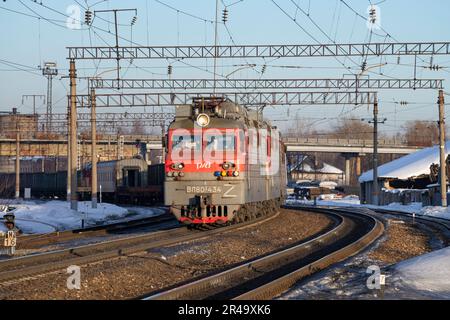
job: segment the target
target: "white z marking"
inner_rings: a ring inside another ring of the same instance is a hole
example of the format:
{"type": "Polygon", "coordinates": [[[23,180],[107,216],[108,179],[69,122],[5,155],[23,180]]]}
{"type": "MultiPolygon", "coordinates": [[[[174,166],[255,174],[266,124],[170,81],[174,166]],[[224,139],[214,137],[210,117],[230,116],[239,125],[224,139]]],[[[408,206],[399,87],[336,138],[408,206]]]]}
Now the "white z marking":
{"type": "Polygon", "coordinates": [[[238,196],[236,195],[229,194],[233,191],[231,190],[234,190],[235,186],[234,186],[230,184],[225,184],[224,187],[229,187],[229,189],[224,193],[222,197],[225,198],[235,198],[238,196]]]}

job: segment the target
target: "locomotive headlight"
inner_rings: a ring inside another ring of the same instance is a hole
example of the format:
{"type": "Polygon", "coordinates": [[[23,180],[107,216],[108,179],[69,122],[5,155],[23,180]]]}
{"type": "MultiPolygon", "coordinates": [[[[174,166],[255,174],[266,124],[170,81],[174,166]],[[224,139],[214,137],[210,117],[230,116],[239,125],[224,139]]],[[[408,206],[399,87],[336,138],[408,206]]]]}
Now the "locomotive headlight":
{"type": "Polygon", "coordinates": [[[222,167],[224,170],[228,170],[231,166],[230,163],[224,163],[223,162],[222,167]]]}
{"type": "Polygon", "coordinates": [[[178,175],[180,177],[184,177],[185,173],[184,175],[184,172],[179,172],[178,175]]]}
{"type": "Polygon", "coordinates": [[[210,119],[208,115],[203,113],[198,115],[196,120],[197,124],[201,127],[205,127],[209,125],[210,121],[210,119]]]}
{"type": "Polygon", "coordinates": [[[238,177],[239,176],[239,172],[238,171],[234,171],[233,174],[234,177],[238,177]]]}
{"type": "Polygon", "coordinates": [[[184,163],[173,163],[171,166],[172,169],[177,170],[182,170],[184,167],[184,163]]]}
{"type": "Polygon", "coordinates": [[[175,173],[171,172],[167,172],[167,177],[173,177],[173,174],[175,173]]]}

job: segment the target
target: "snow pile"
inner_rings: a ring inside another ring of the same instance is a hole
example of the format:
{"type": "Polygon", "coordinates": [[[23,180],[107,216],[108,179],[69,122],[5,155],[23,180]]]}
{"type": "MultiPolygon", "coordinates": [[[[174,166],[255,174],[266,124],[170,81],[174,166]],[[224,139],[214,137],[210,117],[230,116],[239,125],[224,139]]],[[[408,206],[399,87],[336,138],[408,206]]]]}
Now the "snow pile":
{"type": "Polygon", "coordinates": [[[450,208],[438,207],[425,207],[420,210],[419,214],[426,216],[431,216],[450,220],[450,208]]]}
{"type": "MultiPolygon", "coordinates": [[[[446,208],[437,206],[432,206],[422,207],[422,203],[412,203],[408,205],[403,205],[399,203],[393,203],[386,206],[377,207],[388,210],[407,212],[410,213],[415,213],[418,215],[434,217],[445,219],[450,219],[450,208],[446,208]]],[[[366,207],[373,208],[378,208],[375,206],[370,206],[370,205],[366,207]]]]}
{"type": "Polygon", "coordinates": [[[99,204],[97,209],[92,209],[90,201],[82,202],[78,203],[79,212],[70,209],[70,203],[63,201],[51,201],[44,203],[24,202],[20,204],[13,204],[17,208],[14,212],[16,216],[16,225],[25,233],[42,233],[80,228],[82,219],[85,212],[85,226],[96,225],[126,217],[130,214],[128,210],[112,204],[105,203],[99,204]]]}
{"type": "Polygon", "coordinates": [[[308,164],[302,164],[298,166],[296,168],[302,172],[309,173],[314,173],[333,174],[343,174],[343,171],[329,164],[325,163],[324,162],[323,166],[324,167],[320,169],[318,168],[317,170],[312,167],[308,164]]]}
{"type": "Polygon", "coordinates": [[[405,261],[401,262],[395,266],[395,276],[401,279],[401,280],[405,285],[414,289],[437,294],[442,298],[450,298],[450,247],[448,247],[443,249],[405,261]]]}
{"type": "MultiPolygon", "coordinates": [[[[421,175],[430,173],[430,165],[434,163],[439,163],[439,149],[438,145],[433,147],[424,149],[408,155],[383,165],[378,168],[378,176],[381,178],[389,178],[406,179],[412,177],[416,177],[421,175]]],[[[372,181],[373,179],[373,171],[371,170],[362,174],[359,180],[360,183],[372,181]]],[[[450,142],[447,142],[446,147],[446,155],[450,149],[450,142]]]]}

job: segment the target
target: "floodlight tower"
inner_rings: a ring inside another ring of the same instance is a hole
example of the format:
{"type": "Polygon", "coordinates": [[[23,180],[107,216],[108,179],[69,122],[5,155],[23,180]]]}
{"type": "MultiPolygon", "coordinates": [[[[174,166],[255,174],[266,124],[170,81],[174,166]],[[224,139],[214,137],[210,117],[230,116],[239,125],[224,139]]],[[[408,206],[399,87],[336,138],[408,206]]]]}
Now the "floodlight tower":
{"type": "Polygon", "coordinates": [[[47,101],[46,122],[46,130],[49,131],[51,130],[52,104],[52,83],[53,77],[57,76],[58,75],[58,71],[57,66],[55,62],[45,62],[42,71],[43,75],[47,77],[48,81],[47,92],[47,101]]]}

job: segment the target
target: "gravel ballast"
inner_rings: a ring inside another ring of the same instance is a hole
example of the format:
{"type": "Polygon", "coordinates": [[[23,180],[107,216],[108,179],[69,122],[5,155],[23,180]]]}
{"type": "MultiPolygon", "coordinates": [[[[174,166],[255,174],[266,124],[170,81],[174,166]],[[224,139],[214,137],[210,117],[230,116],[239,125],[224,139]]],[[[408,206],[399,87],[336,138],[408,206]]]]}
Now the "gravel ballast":
{"type": "Polygon", "coordinates": [[[84,266],[81,266],[81,290],[69,290],[66,285],[69,274],[64,270],[32,278],[0,284],[0,299],[125,299],[132,298],[210,273],[226,269],[243,262],[294,244],[309,238],[331,228],[334,222],[322,214],[282,209],[280,215],[266,222],[232,231],[215,237],[208,237],[152,250],[84,266]]]}

